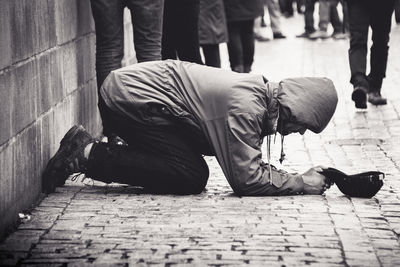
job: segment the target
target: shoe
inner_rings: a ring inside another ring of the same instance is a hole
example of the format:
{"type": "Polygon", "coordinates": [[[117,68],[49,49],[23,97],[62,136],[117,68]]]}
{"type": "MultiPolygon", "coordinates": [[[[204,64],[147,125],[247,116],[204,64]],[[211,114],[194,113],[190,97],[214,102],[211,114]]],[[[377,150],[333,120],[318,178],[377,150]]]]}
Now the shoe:
{"type": "Polygon", "coordinates": [[[330,36],[334,39],[337,40],[348,39],[349,35],[346,33],[339,32],[335,32],[330,36]]]}
{"type": "Polygon", "coordinates": [[[366,99],[367,101],[367,91],[365,88],[358,86],[360,87],[355,87],[351,97],[354,102],[355,102],[355,106],[356,108],[365,109],[367,108],[366,99]]]}
{"type": "Polygon", "coordinates": [[[272,34],[271,30],[267,27],[261,27],[254,30],[254,36],[257,41],[263,42],[272,40],[272,34]]]}
{"type": "Polygon", "coordinates": [[[369,102],[374,105],[386,105],[387,103],[387,99],[381,96],[380,92],[372,92],[368,93],[368,102],[369,102]]]}
{"type": "Polygon", "coordinates": [[[283,39],[287,37],[280,32],[275,32],[277,33],[273,33],[273,38],[276,39],[283,39]]]}
{"type": "Polygon", "coordinates": [[[42,175],[42,191],[45,193],[49,193],[54,192],[57,186],[62,186],[70,175],[74,173],[83,173],[87,168],[87,160],[84,156],[84,149],[89,144],[95,142],[95,139],[87,132],[83,126],[77,126],[75,125],[67,132],[61,141],[59,149],[53,157],[49,161],[42,175]]]}
{"type": "Polygon", "coordinates": [[[308,36],[308,38],[313,40],[318,39],[325,39],[330,38],[330,36],[326,31],[318,30],[308,36]]]}
{"type": "Polygon", "coordinates": [[[314,33],[316,31],[308,32],[306,31],[300,34],[296,35],[296,38],[308,38],[310,34],[314,33]]]}

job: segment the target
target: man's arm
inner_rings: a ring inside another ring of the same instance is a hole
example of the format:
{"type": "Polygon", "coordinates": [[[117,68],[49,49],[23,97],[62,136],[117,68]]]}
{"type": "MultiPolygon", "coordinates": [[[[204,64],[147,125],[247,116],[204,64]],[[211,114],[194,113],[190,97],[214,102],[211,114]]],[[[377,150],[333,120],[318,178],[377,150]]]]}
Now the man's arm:
{"type": "Polygon", "coordinates": [[[214,135],[211,139],[215,141],[213,145],[218,160],[232,188],[236,194],[253,196],[260,195],[284,195],[301,194],[304,190],[304,183],[301,174],[291,174],[284,171],[272,168],[272,180],[270,179],[269,168],[268,164],[264,163],[261,158],[261,141],[260,139],[262,118],[250,113],[244,113],[242,114],[234,114],[226,118],[222,118],[208,122],[209,134],[214,135]]]}

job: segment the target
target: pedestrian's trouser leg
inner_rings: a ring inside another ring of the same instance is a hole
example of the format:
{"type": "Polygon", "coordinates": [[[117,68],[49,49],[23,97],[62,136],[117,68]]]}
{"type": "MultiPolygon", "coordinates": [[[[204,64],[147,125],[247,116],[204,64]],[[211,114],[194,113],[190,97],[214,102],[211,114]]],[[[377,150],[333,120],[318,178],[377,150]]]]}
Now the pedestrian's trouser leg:
{"type": "Polygon", "coordinates": [[[242,21],[241,30],[241,39],[243,50],[243,71],[246,73],[250,72],[254,59],[255,46],[254,29],[253,31],[254,25],[254,19],[250,20],[242,21]]]}
{"type": "Polygon", "coordinates": [[[333,27],[335,33],[339,33],[343,32],[343,25],[338,13],[337,7],[338,7],[339,0],[329,0],[329,7],[330,17],[330,21],[333,27]]]}
{"type": "Polygon", "coordinates": [[[326,32],[331,18],[330,17],[330,4],[328,0],[320,0],[319,3],[319,29],[326,32]]]}
{"type": "Polygon", "coordinates": [[[176,51],[177,44],[175,43],[178,38],[177,35],[180,33],[176,30],[179,23],[176,13],[176,7],[175,0],[164,0],[164,8],[162,34],[162,48],[161,52],[163,60],[168,59],[177,59],[177,49],[176,51]]]}
{"type": "Polygon", "coordinates": [[[243,51],[240,33],[240,29],[241,21],[233,21],[227,23],[228,34],[229,38],[227,45],[228,51],[229,56],[230,66],[233,71],[242,72],[243,72],[243,51]]]}
{"type": "Polygon", "coordinates": [[[267,0],[267,6],[270,19],[271,23],[271,28],[273,33],[280,33],[282,32],[280,22],[280,17],[281,15],[279,11],[278,4],[276,1],[277,0],[267,0]]]}
{"type": "Polygon", "coordinates": [[[372,37],[372,41],[370,63],[370,72],[369,76],[370,84],[370,90],[380,91],[382,85],[382,81],[385,76],[386,72],[388,53],[389,47],[388,46],[392,15],[394,8],[394,0],[386,0],[388,1],[380,2],[375,4],[374,12],[371,19],[372,37]]]}
{"type": "MultiPolygon", "coordinates": [[[[91,0],[91,6],[94,20],[96,33],[96,68],[97,86],[99,90],[104,80],[111,71],[121,67],[121,61],[123,57],[124,41],[123,14],[124,4],[122,0],[115,0],[111,1],[107,0],[91,0]]],[[[99,93],[98,96],[98,105],[103,124],[103,133],[107,135],[107,119],[105,109],[105,104],[99,93]]]]}
{"type": "Polygon", "coordinates": [[[133,25],[134,40],[136,56],[138,62],[161,60],[161,50],[162,28],[162,24],[164,4],[164,0],[127,0],[127,4],[131,12],[131,18],[133,25]]]}
{"type": "Polygon", "coordinates": [[[305,23],[305,32],[310,33],[314,32],[315,31],[314,22],[314,15],[315,1],[317,0],[306,0],[305,5],[305,11],[304,15],[305,23]]]}
{"type": "Polygon", "coordinates": [[[350,67],[351,73],[351,77],[350,82],[355,86],[359,85],[367,89],[369,85],[366,78],[367,47],[368,35],[368,31],[371,19],[371,12],[368,5],[362,1],[352,0],[354,1],[348,1],[349,23],[350,37],[349,60],[350,67]]]}
{"type": "Polygon", "coordinates": [[[216,67],[220,68],[221,67],[220,54],[219,48],[219,44],[206,44],[208,45],[203,45],[201,46],[202,48],[205,60],[205,64],[208,66],[216,67]]]}
{"type": "Polygon", "coordinates": [[[206,185],[209,174],[208,166],[203,158],[193,147],[187,140],[178,127],[153,127],[141,125],[135,125],[127,121],[113,130],[128,142],[128,146],[112,145],[105,143],[95,143],[89,156],[87,176],[93,179],[109,183],[114,182],[144,187],[146,191],[154,193],[181,194],[197,194],[202,192],[206,185]]]}

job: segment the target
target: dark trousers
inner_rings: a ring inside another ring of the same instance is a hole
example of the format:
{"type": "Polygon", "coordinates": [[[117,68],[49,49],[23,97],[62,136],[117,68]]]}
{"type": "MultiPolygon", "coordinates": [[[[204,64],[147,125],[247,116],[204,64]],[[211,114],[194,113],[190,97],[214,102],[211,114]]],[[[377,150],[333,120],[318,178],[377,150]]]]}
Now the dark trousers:
{"type": "Polygon", "coordinates": [[[314,16],[315,4],[317,0],[305,0],[305,9],[304,13],[305,27],[305,32],[310,33],[314,32],[315,31],[314,20],[314,16]]]}
{"type": "Polygon", "coordinates": [[[154,126],[142,125],[132,121],[116,116],[112,114],[112,130],[126,141],[128,145],[114,145],[106,143],[95,143],[92,148],[89,158],[87,176],[93,179],[108,183],[115,182],[144,187],[145,191],[153,193],[172,194],[197,194],[202,192],[206,186],[209,174],[209,169],[198,148],[193,142],[187,139],[188,135],[184,133],[180,127],[164,126],[154,126]]]}
{"type": "MultiPolygon", "coordinates": [[[[162,19],[164,0],[91,0],[91,4],[92,12],[95,24],[96,36],[96,69],[97,85],[99,90],[107,75],[112,71],[121,67],[121,61],[124,55],[124,36],[123,11],[126,6],[130,9],[133,26],[135,51],[138,62],[161,60],[162,19]]],[[[103,120],[103,130],[106,135],[107,127],[104,123],[104,103],[99,93],[99,106],[100,114],[103,120]]]]}
{"type": "Polygon", "coordinates": [[[175,59],[202,64],[199,42],[198,29],[199,5],[199,0],[165,0],[164,11],[162,45],[162,59],[175,59]]]}
{"type": "Polygon", "coordinates": [[[216,67],[220,68],[221,66],[220,53],[219,48],[219,44],[204,44],[206,45],[201,45],[202,51],[203,49],[203,54],[205,59],[205,63],[207,66],[216,67]]]}
{"type": "Polygon", "coordinates": [[[349,56],[349,60],[351,72],[351,83],[355,86],[362,86],[371,91],[380,91],[382,85],[382,81],[386,73],[388,54],[388,48],[389,36],[391,28],[391,20],[394,7],[394,0],[377,1],[373,0],[349,0],[347,3],[349,18],[350,41],[349,56]],[[368,32],[370,26],[372,30],[372,42],[370,60],[370,72],[367,79],[366,73],[368,32]]]}
{"type": "Polygon", "coordinates": [[[229,37],[228,44],[227,44],[230,63],[231,68],[233,71],[244,72],[250,72],[254,57],[255,47],[255,42],[253,28],[254,24],[254,20],[245,20],[243,21],[230,21],[227,25],[229,37]]]}

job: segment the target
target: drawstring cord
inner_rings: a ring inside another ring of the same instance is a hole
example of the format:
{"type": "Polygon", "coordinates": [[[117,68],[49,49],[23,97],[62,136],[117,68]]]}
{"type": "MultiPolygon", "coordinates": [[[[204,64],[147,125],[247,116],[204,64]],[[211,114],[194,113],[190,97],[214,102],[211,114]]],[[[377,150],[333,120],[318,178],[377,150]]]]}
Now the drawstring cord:
{"type": "Polygon", "coordinates": [[[279,161],[281,165],[284,159],[285,159],[285,155],[283,145],[284,147],[284,135],[281,135],[281,152],[279,161]]]}
{"type": "Polygon", "coordinates": [[[270,151],[271,145],[271,136],[269,135],[267,135],[267,157],[269,172],[270,183],[272,186],[272,170],[270,161],[271,155],[271,149],[270,151]]]}

